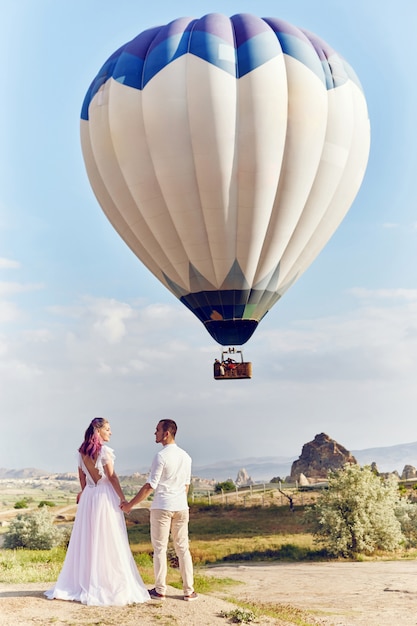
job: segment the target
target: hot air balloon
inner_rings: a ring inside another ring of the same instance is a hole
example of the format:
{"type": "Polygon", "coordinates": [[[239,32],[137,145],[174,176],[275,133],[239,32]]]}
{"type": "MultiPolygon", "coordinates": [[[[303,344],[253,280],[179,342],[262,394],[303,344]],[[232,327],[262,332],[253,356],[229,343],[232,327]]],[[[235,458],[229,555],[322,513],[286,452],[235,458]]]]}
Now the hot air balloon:
{"type": "Polygon", "coordinates": [[[81,143],[88,177],[100,205],[117,232],[146,267],[202,322],[209,333],[222,346],[242,346],[251,337],[262,318],[309,266],[333,234],[350,207],[361,185],[369,155],[370,131],[366,101],[359,80],[350,65],[321,38],[279,19],[243,14],[231,16],[209,14],[199,19],[184,17],[143,32],[117,50],[105,62],[87,92],[81,113],[81,143]]]}

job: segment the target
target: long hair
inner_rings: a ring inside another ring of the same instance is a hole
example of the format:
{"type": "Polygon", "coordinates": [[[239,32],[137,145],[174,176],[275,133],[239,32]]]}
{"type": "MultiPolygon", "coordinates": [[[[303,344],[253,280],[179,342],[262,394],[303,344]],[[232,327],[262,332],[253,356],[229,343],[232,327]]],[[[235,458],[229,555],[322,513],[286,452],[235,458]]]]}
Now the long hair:
{"type": "Polygon", "coordinates": [[[82,454],[88,456],[95,461],[102,447],[102,441],[98,431],[109,421],[104,418],[100,417],[95,417],[91,422],[86,431],[85,430],[84,440],[80,447],[78,451],[82,454]]]}

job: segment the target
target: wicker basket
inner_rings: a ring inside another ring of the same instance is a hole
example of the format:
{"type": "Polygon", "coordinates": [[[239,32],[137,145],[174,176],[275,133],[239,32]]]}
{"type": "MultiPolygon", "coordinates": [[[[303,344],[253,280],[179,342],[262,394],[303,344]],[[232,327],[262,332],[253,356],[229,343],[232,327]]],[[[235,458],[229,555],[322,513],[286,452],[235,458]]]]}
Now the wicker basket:
{"type": "Polygon", "coordinates": [[[252,378],[252,362],[246,362],[236,363],[232,370],[225,367],[218,361],[214,363],[214,378],[217,380],[227,380],[248,379],[252,378]]]}

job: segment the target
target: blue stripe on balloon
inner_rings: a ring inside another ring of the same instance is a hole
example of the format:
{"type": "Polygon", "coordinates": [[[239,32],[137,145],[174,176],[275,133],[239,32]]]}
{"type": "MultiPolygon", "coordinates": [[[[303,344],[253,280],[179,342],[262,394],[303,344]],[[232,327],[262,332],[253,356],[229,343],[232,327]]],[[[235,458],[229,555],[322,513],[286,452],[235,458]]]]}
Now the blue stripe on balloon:
{"type": "Polygon", "coordinates": [[[152,78],[173,61],[188,53],[193,54],[224,71],[239,78],[247,74],[276,56],[282,52],[300,61],[320,78],[329,90],[336,87],[350,79],[361,88],[358,78],[350,66],[327,44],[315,35],[297,28],[286,22],[275,18],[260,18],[244,14],[233,16],[230,20],[235,37],[234,47],[225,27],[225,17],[212,14],[198,20],[187,18],[180,18],[165,26],[152,28],[142,33],[115,52],[105,63],[90,86],[83,103],[81,114],[82,119],[88,120],[88,108],[93,97],[109,78],[136,89],[142,89],[152,78]],[[343,66],[343,71],[333,71],[332,58],[336,60],[338,70],[343,66]]]}
{"type": "Polygon", "coordinates": [[[130,87],[140,90],[142,88],[144,59],[124,51],[120,57],[112,77],[118,82],[130,87]]]}
{"type": "Polygon", "coordinates": [[[189,44],[189,32],[184,32],[172,36],[163,40],[152,48],[146,58],[144,68],[142,88],[144,88],[151,79],[174,60],[184,55],[188,52],[189,44]]]}
{"type": "Polygon", "coordinates": [[[87,92],[83,102],[81,114],[81,119],[88,120],[88,108],[91,101],[102,86],[106,83],[108,79],[112,77],[114,69],[120,56],[123,52],[124,46],[113,53],[101,68],[99,72],[92,82],[87,92]]]}
{"type": "Polygon", "coordinates": [[[196,30],[192,34],[190,42],[189,52],[228,73],[236,77],[236,51],[234,47],[217,36],[200,30],[196,30]]]}
{"type": "Polygon", "coordinates": [[[254,320],[242,320],[216,321],[203,322],[206,329],[216,342],[223,346],[235,346],[245,344],[251,337],[255,331],[258,325],[258,321],[254,320]]]}
{"type": "Polygon", "coordinates": [[[138,89],[142,89],[143,79],[143,70],[146,57],[153,42],[160,32],[162,28],[156,27],[144,31],[124,46],[113,71],[113,78],[117,81],[128,86],[138,89]]]}
{"type": "Polygon", "coordinates": [[[279,32],[281,33],[276,33],[284,53],[296,59],[317,75],[325,85],[326,81],[323,72],[322,66],[313,47],[308,42],[290,34],[279,32]]]}
{"type": "MultiPolygon", "coordinates": [[[[207,330],[216,341],[223,345],[241,345],[247,342],[257,327],[260,319],[255,316],[248,317],[244,314],[251,290],[230,290],[204,291],[181,296],[180,300],[205,326],[207,330]]],[[[263,296],[272,294],[259,294],[261,301],[263,296]]]]}
{"type": "Polygon", "coordinates": [[[237,51],[238,59],[238,78],[242,77],[259,67],[270,60],[283,53],[275,38],[271,38],[270,32],[264,32],[248,40],[240,46],[237,51]]]}

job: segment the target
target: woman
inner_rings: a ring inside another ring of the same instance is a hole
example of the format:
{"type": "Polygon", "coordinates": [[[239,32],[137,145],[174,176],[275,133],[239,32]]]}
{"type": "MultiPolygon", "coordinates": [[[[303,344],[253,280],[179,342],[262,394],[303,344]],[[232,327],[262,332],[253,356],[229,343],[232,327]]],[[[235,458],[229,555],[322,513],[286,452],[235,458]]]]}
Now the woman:
{"type": "Polygon", "coordinates": [[[139,574],[129,546],[124,516],[119,504],[126,501],[114,468],[115,456],[112,449],[103,444],[109,441],[111,434],[110,424],[106,419],[99,417],[93,419],[85,433],[84,441],[79,449],[79,477],[82,491],[77,496],[78,508],[64,564],[55,586],[44,594],[50,599],[75,600],[84,604],[97,606],[114,605],[118,606],[149,601],[150,596],[139,574]]]}

